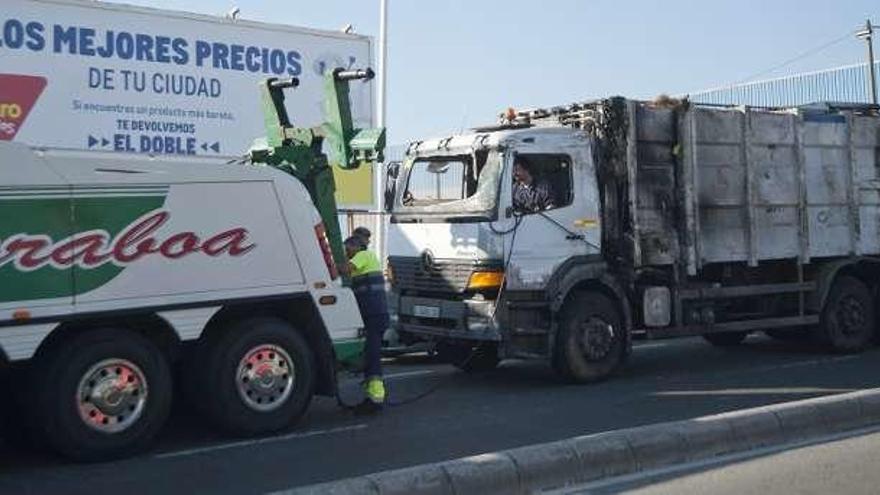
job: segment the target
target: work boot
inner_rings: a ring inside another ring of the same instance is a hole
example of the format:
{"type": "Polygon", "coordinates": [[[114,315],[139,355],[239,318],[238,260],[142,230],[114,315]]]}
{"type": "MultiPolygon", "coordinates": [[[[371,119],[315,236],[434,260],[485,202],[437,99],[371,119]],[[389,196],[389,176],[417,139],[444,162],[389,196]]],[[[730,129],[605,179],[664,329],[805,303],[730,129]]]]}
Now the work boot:
{"type": "Polygon", "coordinates": [[[386,394],[384,383],[381,377],[369,377],[364,384],[364,391],[368,400],[380,406],[385,402],[386,394]]]}

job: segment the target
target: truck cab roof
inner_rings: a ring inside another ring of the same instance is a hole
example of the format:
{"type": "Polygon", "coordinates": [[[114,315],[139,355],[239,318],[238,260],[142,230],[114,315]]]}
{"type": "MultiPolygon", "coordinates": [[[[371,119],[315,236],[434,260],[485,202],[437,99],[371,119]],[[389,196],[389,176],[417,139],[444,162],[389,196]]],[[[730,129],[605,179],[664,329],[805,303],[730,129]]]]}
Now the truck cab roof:
{"type": "Polygon", "coordinates": [[[582,130],[561,126],[552,127],[548,126],[514,125],[477,128],[468,133],[460,134],[414,142],[410,144],[407,150],[407,155],[415,157],[422,156],[446,156],[468,154],[477,149],[496,149],[521,144],[526,145],[544,143],[552,143],[558,146],[561,141],[582,140],[588,139],[587,133],[582,130]]]}

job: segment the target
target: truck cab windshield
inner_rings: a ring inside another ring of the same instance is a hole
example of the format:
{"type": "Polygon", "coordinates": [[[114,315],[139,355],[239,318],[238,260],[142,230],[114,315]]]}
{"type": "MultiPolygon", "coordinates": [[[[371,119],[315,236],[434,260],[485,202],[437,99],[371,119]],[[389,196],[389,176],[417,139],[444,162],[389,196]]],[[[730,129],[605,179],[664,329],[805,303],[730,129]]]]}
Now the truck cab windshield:
{"type": "Polygon", "coordinates": [[[429,157],[419,157],[412,159],[406,164],[399,180],[403,187],[394,212],[407,216],[418,214],[434,215],[442,213],[447,217],[451,214],[463,214],[485,216],[493,215],[496,207],[500,170],[500,157],[496,152],[479,151],[473,154],[429,157]]]}

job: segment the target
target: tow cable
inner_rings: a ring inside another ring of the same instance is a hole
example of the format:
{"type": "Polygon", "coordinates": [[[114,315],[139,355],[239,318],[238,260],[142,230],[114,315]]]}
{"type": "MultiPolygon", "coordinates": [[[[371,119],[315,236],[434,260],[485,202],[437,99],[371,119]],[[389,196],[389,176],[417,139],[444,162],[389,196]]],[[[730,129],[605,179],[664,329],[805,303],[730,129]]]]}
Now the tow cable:
{"type": "MultiPolygon", "coordinates": [[[[427,397],[444,387],[452,383],[453,375],[447,377],[431,387],[411,397],[395,401],[390,399],[386,400],[382,406],[387,407],[395,407],[402,406],[414,403],[427,397]]],[[[336,380],[335,395],[338,406],[341,408],[359,414],[364,404],[368,399],[364,398],[361,402],[353,403],[347,403],[342,396],[339,385],[339,380],[336,380]]],[[[473,348],[467,358],[462,361],[459,366],[464,367],[476,356],[483,347],[482,343],[473,348]]]]}
{"type": "MultiPolygon", "coordinates": [[[[494,318],[498,308],[503,291],[507,273],[512,256],[518,230],[523,220],[523,215],[515,215],[514,224],[510,229],[503,231],[496,229],[491,221],[489,224],[490,230],[497,235],[505,236],[512,233],[511,243],[504,266],[504,273],[502,281],[502,285],[498,292],[493,310],[492,317],[494,318]]],[[[388,407],[394,407],[406,405],[414,403],[427,397],[451,383],[453,376],[450,376],[424,391],[407,398],[398,401],[386,400],[383,406],[388,407]]],[[[357,413],[362,406],[368,399],[355,404],[347,403],[342,397],[339,388],[339,380],[336,380],[335,390],[335,394],[338,406],[343,409],[357,413]]],[[[483,348],[483,343],[473,347],[469,355],[457,366],[464,368],[483,348]]]]}

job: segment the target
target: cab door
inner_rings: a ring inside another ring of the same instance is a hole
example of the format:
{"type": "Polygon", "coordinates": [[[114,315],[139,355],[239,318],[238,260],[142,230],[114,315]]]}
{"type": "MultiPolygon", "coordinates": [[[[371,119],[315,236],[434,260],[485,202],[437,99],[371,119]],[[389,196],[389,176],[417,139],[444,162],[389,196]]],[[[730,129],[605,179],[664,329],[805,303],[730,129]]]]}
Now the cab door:
{"type": "Polygon", "coordinates": [[[559,266],[573,258],[600,254],[600,230],[597,185],[588,142],[579,140],[567,146],[543,146],[535,139],[536,143],[511,149],[506,155],[499,212],[499,230],[505,237],[505,252],[509,258],[506,280],[506,290],[543,290],[559,266]],[[517,211],[513,201],[514,179],[513,166],[517,158],[524,158],[530,165],[534,181],[542,181],[551,188],[553,201],[549,208],[538,211],[517,211]]]}

